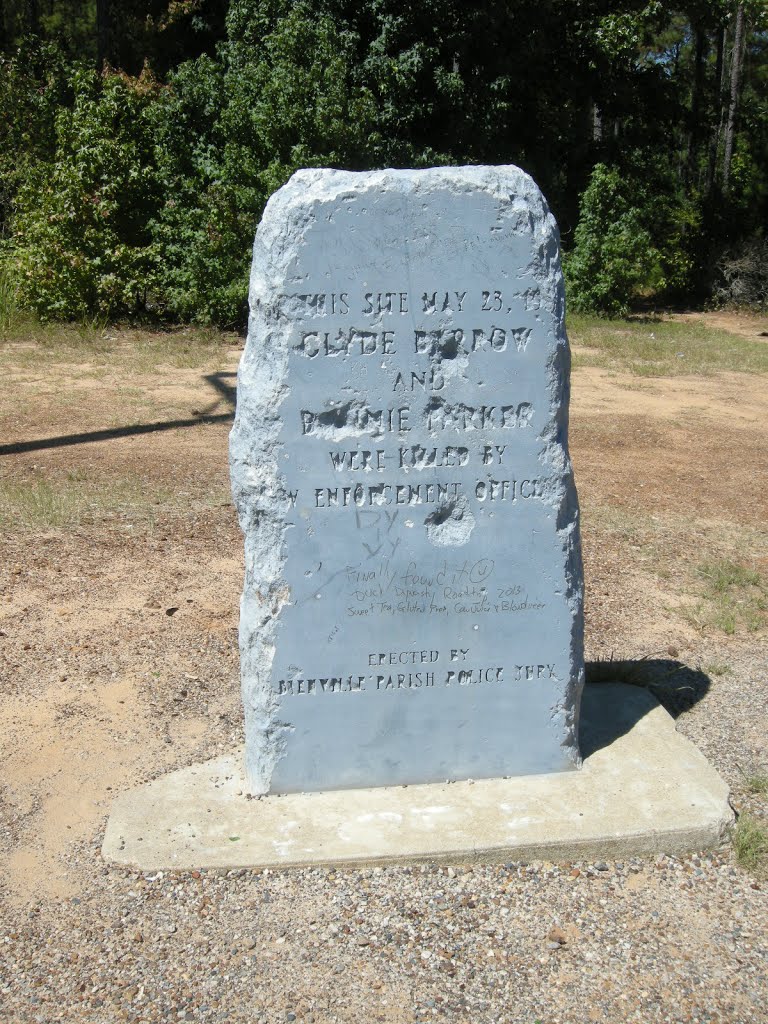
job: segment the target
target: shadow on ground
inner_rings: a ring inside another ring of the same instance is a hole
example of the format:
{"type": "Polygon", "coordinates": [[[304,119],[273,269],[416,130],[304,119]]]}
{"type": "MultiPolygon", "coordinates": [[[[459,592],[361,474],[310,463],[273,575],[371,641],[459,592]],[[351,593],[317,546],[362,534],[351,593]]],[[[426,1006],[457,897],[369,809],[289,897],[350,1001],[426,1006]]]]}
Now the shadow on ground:
{"type": "Polygon", "coordinates": [[[235,372],[221,372],[207,375],[203,378],[218,392],[220,396],[202,410],[193,410],[190,418],[129,425],[88,432],[76,433],[26,441],[14,442],[0,446],[0,456],[95,442],[189,427],[210,423],[230,421],[234,419],[236,396],[236,387],[227,382],[227,378],[236,378],[235,372]],[[215,412],[223,404],[228,407],[227,411],[215,412]]]}
{"type": "Polygon", "coordinates": [[[583,701],[580,745],[582,756],[586,758],[596,751],[609,745],[627,732],[659,702],[674,720],[696,705],[709,691],[712,682],[705,673],[672,659],[609,660],[586,663],[586,687],[583,701]],[[601,715],[599,729],[594,729],[595,709],[599,706],[601,685],[621,683],[646,691],[647,699],[628,699],[623,713],[607,722],[601,715]]]}

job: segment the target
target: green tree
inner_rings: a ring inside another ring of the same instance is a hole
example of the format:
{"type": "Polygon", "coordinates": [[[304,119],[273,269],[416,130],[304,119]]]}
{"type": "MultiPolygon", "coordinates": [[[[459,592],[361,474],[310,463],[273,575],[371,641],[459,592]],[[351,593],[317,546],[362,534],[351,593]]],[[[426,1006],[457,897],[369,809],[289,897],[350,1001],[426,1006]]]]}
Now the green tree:
{"type": "Polygon", "coordinates": [[[0,239],[6,239],[10,232],[14,200],[19,187],[35,170],[37,166],[50,160],[55,150],[55,126],[57,115],[72,99],[67,80],[68,70],[59,49],[54,46],[30,42],[22,45],[14,57],[0,56],[0,239]]]}
{"type": "Polygon", "coordinates": [[[223,40],[228,0],[85,0],[4,0],[0,10],[0,52],[10,55],[33,38],[58,45],[67,59],[120,68],[132,74],[139,74],[147,61],[157,74],[165,74],[171,67],[203,53],[213,54],[217,43],[223,40]]]}
{"type": "Polygon", "coordinates": [[[119,74],[100,76],[91,70],[80,69],[72,75],[73,106],[59,109],[55,123],[55,149],[50,160],[40,161],[22,184],[15,199],[14,253],[23,302],[46,318],[80,319],[93,316],[116,317],[144,310],[154,287],[156,252],[151,243],[149,224],[158,207],[159,193],[152,165],[152,137],[147,112],[157,88],[148,76],[135,80],[119,74]]]}
{"type": "Polygon", "coordinates": [[[581,311],[600,312],[614,315],[626,313],[639,290],[653,285],[660,258],[645,224],[644,210],[638,203],[640,191],[636,182],[630,182],[617,169],[598,164],[594,168],[589,185],[581,199],[579,223],[575,232],[575,245],[565,264],[571,308],[581,311]]]}
{"type": "Polygon", "coordinates": [[[473,6],[450,0],[405,5],[394,0],[223,0],[91,0],[78,6],[70,0],[6,0],[1,24],[6,57],[0,82],[0,212],[5,233],[0,260],[35,277],[35,246],[40,248],[39,268],[48,267],[52,253],[69,253],[84,276],[78,291],[71,270],[60,293],[41,282],[33,302],[48,315],[73,315],[70,310],[137,309],[144,293],[152,313],[233,323],[242,315],[252,236],[267,197],[299,166],[326,164],[350,168],[477,162],[519,164],[539,182],[559,220],[578,302],[621,309],[637,294],[704,298],[721,254],[763,234],[768,215],[768,13],[763,0],[514,0],[488,0],[473,6]],[[128,126],[108,113],[113,79],[128,88],[147,63],[158,79],[134,110],[138,145],[131,150],[128,126]],[[81,154],[124,150],[142,185],[144,201],[128,187],[120,163],[113,163],[114,189],[98,187],[81,154]],[[83,196],[112,194],[109,216],[93,222],[73,199],[78,187],[83,196]],[[86,90],[71,73],[74,56],[95,68],[100,56],[106,73],[86,90]],[[96,285],[97,239],[113,269],[96,285]],[[65,225],[53,182],[74,211],[65,225]],[[48,67],[40,57],[53,39],[58,50],[48,67]],[[129,209],[131,227],[108,232],[129,209]],[[117,65],[135,78],[114,74],[117,65]],[[55,224],[56,246],[47,247],[55,224]],[[589,282],[595,267],[601,283],[589,282]]]}
{"type": "Polygon", "coordinates": [[[177,69],[153,113],[158,174],[166,199],[152,227],[155,243],[163,253],[161,281],[169,314],[233,324],[243,319],[252,238],[266,199],[299,167],[330,165],[364,166],[367,161],[365,149],[376,113],[370,96],[350,84],[351,46],[329,18],[314,16],[308,3],[295,4],[256,44],[247,39],[220,47],[217,61],[204,56],[177,69]]]}

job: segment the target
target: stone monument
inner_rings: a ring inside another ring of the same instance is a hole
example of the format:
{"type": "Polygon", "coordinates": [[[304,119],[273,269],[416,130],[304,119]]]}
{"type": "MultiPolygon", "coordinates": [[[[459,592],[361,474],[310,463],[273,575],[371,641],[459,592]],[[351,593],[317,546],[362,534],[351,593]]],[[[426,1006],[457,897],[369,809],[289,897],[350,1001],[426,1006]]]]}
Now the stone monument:
{"type": "Polygon", "coordinates": [[[450,781],[564,771],[579,767],[578,717],[583,678],[582,580],[577,501],[568,449],[569,350],[564,325],[564,293],[556,225],[536,184],[517,167],[501,166],[355,172],[300,170],[269,201],[256,236],[250,287],[250,331],[239,372],[237,414],[230,441],[233,490],[245,539],[246,563],[240,634],[248,783],[254,793],[280,793],[450,781]]]}
{"type": "Polygon", "coordinates": [[[577,503],[567,445],[569,356],[556,226],[535,183],[514,166],[351,173],[326,170],[299,171],[268,203],[254,244],[249,338],[241,363],[231,449],[233,491],[245,536],[246,570],[240,632],[246,747],[178,770],[117,797],[101,847],[104,858],[146,870],[316,864],[621,857],[706,849],[721,844],[733,822],[726,785],[645,688],[614,683],[587,687],[579,723],[583,680],[582,587],[577,503]]]}

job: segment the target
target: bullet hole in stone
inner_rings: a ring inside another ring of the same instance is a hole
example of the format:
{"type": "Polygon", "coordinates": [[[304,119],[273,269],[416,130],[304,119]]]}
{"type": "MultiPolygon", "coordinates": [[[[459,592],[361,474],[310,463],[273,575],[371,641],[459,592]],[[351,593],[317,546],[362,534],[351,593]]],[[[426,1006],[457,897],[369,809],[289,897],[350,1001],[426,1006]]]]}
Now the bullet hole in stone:
{"type": "Polygon", "coordinates": [[[458,356],[460,349],[460,343],[463,339],[463,332],[457,330],[447,334],[438,342],[437,351],[441,358],[450,360],[454,359],[458,356]]]}
{"type": "Polygon", "coordinates": [[[475,523],[475,518],[470,508],[466,497],[462,495],[455,499],[440,504],[425,518],[428,540],[436,546],[460,546],[468,542],[475,523]]]}
{"type": "Polygon", "coordinates": [[[346,426],[348,421],[352,403],[345,403],[335,408],[316,414],[316,419],[319,426],[340,429],[346,426]]]}
{"type": "Polygon", "coordinates": [[[449,502],[438,508],[427,517],[426,522],[433,525],[438,526],[447,521],[453,514],[456,508],[456,502],[449,502]]]}

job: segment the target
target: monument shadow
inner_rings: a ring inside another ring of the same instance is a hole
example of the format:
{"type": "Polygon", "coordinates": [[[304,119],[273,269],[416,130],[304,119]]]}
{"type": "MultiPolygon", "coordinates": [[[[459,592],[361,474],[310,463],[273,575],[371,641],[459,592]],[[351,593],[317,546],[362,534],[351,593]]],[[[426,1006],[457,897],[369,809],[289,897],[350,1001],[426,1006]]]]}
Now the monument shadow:
{"type": "Polygon", "coordinates": [[[0,456],[50,449],[178,429],[219,422],[233,422],[236,402],[236,387],[226,379],[236,378],[236,373],[232,371],[207,374],[203,378],[220,396],[204,408],[199,410],[193,410],[189,418],[151,422],[70,434],[0,445],[0,456]],[[227,407],[226,411],[216,412],[223,404],[227,407]]]}
{"type": "Polygon", "coordinates": [[[586,683],[583,697],[579,736],[580,750],[584,759],[628,733],[658,702],[675,719],[696,705],[709,691],[712,682],[705,673],[674,659],[632,659],[587,662],[585,668],[586,683]],[[620,708],[620,713],[611,716],[600,714],[601,686],[619,682],[646,691],[648,700],[627,700],[620,708]]]}

